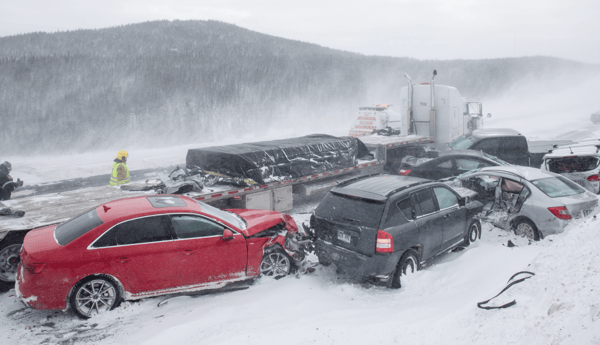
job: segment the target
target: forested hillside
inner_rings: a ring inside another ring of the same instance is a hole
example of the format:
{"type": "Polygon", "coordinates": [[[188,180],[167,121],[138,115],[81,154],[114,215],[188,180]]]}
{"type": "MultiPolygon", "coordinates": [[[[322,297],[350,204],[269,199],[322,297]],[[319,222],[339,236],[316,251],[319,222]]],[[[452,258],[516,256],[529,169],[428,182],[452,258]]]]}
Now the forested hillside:
{"type": "Polygon", "coordinates": [[[266,126],[294,126],[318,119],[334,122],[346,121],[362,105],[396,101],[401,87],[407,83],[402,74],[406,71],[415,82],[428,81],[433,69],[438,69],[437,83],[456,86],[464,96],[489,97],[505,92],[522,80],[541,80],[557,73],[581,74],[600,71],[599,66],[543,57],[481,60],[425,61],[415,59],[369,56],[334,50],[312,44],[260,34],[232,25],[214,21],[157,21],[96,30],[83,30],[55,33],[36,33],[0,38],[0,152],[26,153],[75,152],[97,149],[182,144],[252,133],[259,139],[266,126]]]}

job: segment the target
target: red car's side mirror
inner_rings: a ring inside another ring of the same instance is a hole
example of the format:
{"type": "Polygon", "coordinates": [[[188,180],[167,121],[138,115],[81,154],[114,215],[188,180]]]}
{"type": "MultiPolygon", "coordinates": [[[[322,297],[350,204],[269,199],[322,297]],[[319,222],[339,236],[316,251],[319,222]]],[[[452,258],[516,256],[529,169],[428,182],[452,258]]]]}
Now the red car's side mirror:
{"type": "Polygon", "coordinates": [[[232,231],[228,229],[225,229],[222,236],[222,239],[226,241],[234,239],[234,235],[232,231]]]}

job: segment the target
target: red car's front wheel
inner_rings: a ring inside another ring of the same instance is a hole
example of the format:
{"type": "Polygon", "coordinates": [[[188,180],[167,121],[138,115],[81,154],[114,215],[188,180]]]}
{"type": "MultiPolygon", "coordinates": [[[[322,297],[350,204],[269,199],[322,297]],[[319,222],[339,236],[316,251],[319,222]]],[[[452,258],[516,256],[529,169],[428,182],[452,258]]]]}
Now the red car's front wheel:
{"type": "Polygon", "coordinates": [[[272,251],[265,254],[261,262],[260,271],[262,276],[268,276],[279,277],[288,275],[291,271],[291,262],[289,256],[279,249],[277,249],[272,251]]]}

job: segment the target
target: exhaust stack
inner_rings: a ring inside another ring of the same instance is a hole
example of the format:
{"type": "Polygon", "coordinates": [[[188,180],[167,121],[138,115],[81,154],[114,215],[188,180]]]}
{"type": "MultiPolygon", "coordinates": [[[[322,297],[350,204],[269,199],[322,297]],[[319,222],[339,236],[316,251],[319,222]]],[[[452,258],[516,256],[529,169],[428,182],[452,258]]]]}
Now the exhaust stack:
{"type": "Polygon", "coordinates": [[[430,121],[429,136],[436,138],[436,122],[435,101],[435,84],[434,79],[437,74],[437,70],[434,70],[433,73],[430,84],[431,91],[430,92],[430,102],[431,106],[430,113],[430,121]]]}
{"type": "Polygon", "coordinates": [[[413,86],[411,78],[409,77],[407,73],[404,73],[404,77],[408,80],[408,87],[407,91],[408,95],[407,94],[408,100],[407,114],[408,118],[408,134],[417,134],[416,127],[414,124],[413,114],[412,114],[413,92],[413,86]]]}

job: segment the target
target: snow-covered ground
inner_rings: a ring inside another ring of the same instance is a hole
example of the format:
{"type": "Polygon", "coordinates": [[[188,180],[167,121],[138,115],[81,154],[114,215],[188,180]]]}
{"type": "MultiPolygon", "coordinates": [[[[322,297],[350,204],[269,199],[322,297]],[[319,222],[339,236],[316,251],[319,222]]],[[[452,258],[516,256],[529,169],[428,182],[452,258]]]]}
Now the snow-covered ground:
{"type": "MultiPolygon", "coordinates": [[[[79,320],[69,312],[24,309],[11,290],[0,295],[0,344],[69,344],[78,343],[113,344],[395,344],[600,344],[600,219],[589,218],[584,221],[573,222],[562,234],[551,236],[530,245],[502,230],[485,226],[482,238],[464,250],[442,255],[423,270],[404,281],[401,290],[392,290],[358,283],[336,276],[334,267],[318,267],[315,272],[297,277],[291,276],[278,280],[261,278],[246,290],[216,293],[192,297],[180,296],[159,307],[164,297],[124,303],[113,311],[86,321],[79,320]],[[489,310],[478,309],[476,304],[497,295],[514,273],[523,270],[534,272],[535,276],[509,289],[492,303],[498,305],[514,300],[518,303],[509,309],[489,310]],[[516,243],[517,247],[506,247],[508,239],[516,243]]],[[[521,92],[490,103],[485,109],[495,115],[485,123],[487,127],[512,127],[535,139],[567,138],[571,139],[600,138],[600,126],[591,125],[588,115],[597,110],[588,103],[577,108],[557,108],[554,101],[547,102],[546,107],[514,106],[521,92]]],[[[33,183],[109,173],[115,151],[46,157],[0,157],[13,163],[13,176],[33,183]]],[[[211,143],[149,150],[130,150],[130,169],[139,169],[184,163],[187,148],[223,144],[211,143]]],[[[317,204],[315,200],[295,207],[292,213],[298,223],[307,220],[307,213],[317,204]]],[[[351,121],[347,125],[326,133],[344,135],[351,121]]],[[[544,98],[539,96],[531,102],[542,102],[544,98]]],[[[247,138],[225,143],[251,141],[247,138]]]]}

